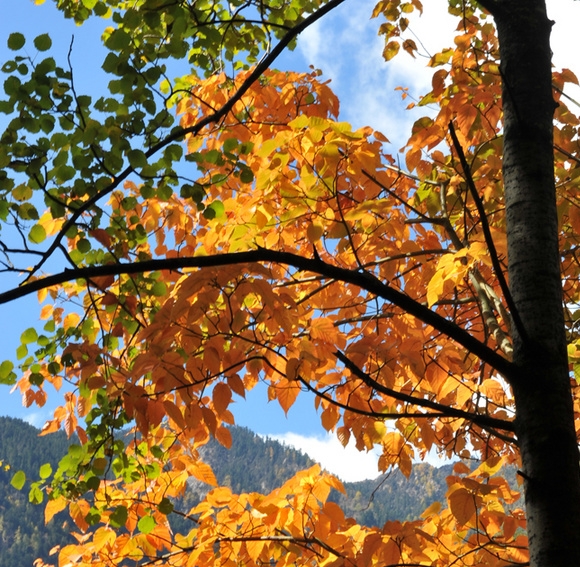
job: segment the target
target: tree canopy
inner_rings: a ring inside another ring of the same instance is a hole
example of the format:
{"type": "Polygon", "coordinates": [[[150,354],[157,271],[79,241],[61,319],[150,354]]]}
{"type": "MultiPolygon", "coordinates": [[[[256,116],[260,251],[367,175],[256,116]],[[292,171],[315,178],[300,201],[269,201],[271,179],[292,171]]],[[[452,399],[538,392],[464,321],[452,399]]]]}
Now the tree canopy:
{"type": "MultiPolygon", "coordinates": [[[[76,543],[59,549],[59,565],[284,566],[570,565],[580,562],[580,476],[576,438],[579,286],[578,117],[564,87],[579,80],[567,69],[551,69],[548,21],[543,0],[449,1],[449,10],[457,19],[457,32],[445,49],[429,58],[433,88],[413,105],[425,109],[406,141],[403,164],[387,152],[388,133],[339,121],[339,101],[318,69],[307,73],[275,70],[278,56],[294,46],[302,32],[346,0],[130,0],[56,0],[57,7],[81,26],[88,18],[106,18],[103,70],[110,76],[107,95],[95,97],[77,90],[74,67],[50,57],[50,34],[31,39],[16,31],[7,38],[15,57],[3,64],[5,94],[0,106],[9,123],[0,138],[0,215],[4,274],[22,274],[19,285],[0,293],[1,304],[37,293],[41,324],[22,333],[17,368],[8,360],[0,364],[0,381],[19,387],[27,406],[46,403],[48,384],[64,389],[62,405],[42,430],[45,435],[61,429],[79,438],[56,468],[43,467],[41,480],[29,485],[30,501],[45,502],[45,520],[67,508],[77,528],[76,543]],[[324,428],[363,451],[380,446],[379,470],[397,468],[409,476],[414,460],[435,449],[441,456],[479,460],[473,470],[461,462],[448,480],[447,507],[434,502],[417,521],[366,528],[349,519],[327,496],[342,483],[315,465],[268,494],[235,494],[220,485],[197,451],[213,437],[226,447],[231,445],[232,402],[261,382],[286,412],[299,396],[312,395],[324,428]],[[191,477],[215,486],[192,510],[173,505],[191,477]],[[522,487],[510,486],[498,473],[507,464],[517,464],[522,487]],[[182,532],[169,530],[169,513],[189,520],[182,532]]],[[[420,51],[408,25],[422,10],[421,1],[380,0],[371,15],[385,41],[385,60],[420,51]]],[[[24,475],[15,475],[13,485],[24,487],[24,475]]]]}

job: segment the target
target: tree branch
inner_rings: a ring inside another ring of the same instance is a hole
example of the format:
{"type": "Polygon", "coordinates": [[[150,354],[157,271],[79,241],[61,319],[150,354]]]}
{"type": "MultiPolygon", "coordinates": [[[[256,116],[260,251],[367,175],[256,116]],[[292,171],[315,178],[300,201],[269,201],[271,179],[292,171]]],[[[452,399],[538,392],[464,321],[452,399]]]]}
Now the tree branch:
{"type": "Polygon", "coordinates": [[[200,268],[251,263],[271,262],[290,266],[300,271],[308,271],[330,279],[354,285],[391,303],[458,343],[500,373],[509,381],[515,379],[517,370],[513,364],[488,346],[482,343],[465,330],[404,293],[382,282],[373,275],[367,272],[356,271],[329,264],[319,259],[306,258],[293,253],[260,248],[245,252],[219,254],[208,256],[181,257],[161,259],[130,263],[123,263],[74,269],[66,269],[60,273],[24,283],[23,285],[0,294],[0,305],[43,289],[79,279],[87,280],[98,276],[129,274],[165,270],[174,271],[186,268],[200,268]]]}
{"type": "Polygon", "coordinates": [[[428,399],[420,398],[394,390],[383,385],[376,381],[368,374],[363,371],[355,364],[342,352],[336,351],[334,354],[345,366],[354,375],[370,387],[385,395],[393,398],[416,406],[428,408],[434,410],[443,414],[442,417],[454,417],[464,419],[476,424],[486,429],[490,428],[513,432],[515,429],[513,423],[503,420],[454,408],[428,399]]]}
{"type": "MultiPolygon", "coordinates": [[[[310,384],[301,376],[295,377],[309,392],[333,405],[342,409],[362,416],[376,418],[374,419],[385,421],[389,419],[409,418],[416,419],[435,419],[447,417],[458,417],[438,411],[434,413],[408,412],[377,412],[370,410],[366,410],[352,407],[347,404],[339,402],[327,394],[318,390],[310,384]]],[[[415,405],[421,406],[419,398],[415,405]]]]}

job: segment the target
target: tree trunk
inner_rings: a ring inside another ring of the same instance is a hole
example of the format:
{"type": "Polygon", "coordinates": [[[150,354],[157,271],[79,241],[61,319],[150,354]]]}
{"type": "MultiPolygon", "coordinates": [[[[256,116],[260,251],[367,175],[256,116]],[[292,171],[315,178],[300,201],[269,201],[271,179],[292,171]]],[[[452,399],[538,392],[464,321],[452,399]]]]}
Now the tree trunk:
{"type": "Polygon", "coordinates": [[[504,175],[510,288],[515,307],[514,362],[520,371],[512,384],[516,406],[516,430],[521,452],[531,563],[533,567],[549,567],[580,565],[580,471],[568,366],[563,311],[553,157],[553,114],[555,106],[552,93],[550,35],[552,22],[547,18],[545,0],[493,0],[489,4],[498,28],[503,86],[504,140],[503,175],[504,175]]]}

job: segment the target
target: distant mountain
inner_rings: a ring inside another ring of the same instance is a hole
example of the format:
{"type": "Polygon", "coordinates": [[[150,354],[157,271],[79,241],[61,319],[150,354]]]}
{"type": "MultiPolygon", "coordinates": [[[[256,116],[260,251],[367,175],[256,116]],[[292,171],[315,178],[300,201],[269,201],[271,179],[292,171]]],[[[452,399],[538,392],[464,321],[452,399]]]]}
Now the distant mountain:
{"type": "MultiPolygon", "coordinates": [[[[339,504],[348,516],[354,517],[358,522],[368,526],[382,526],[386,521],[416,519],[433,501],[444,501],[447,485],[445,480],[452,470],[452,464],[437,468],[425,463],[415,464],[409,480],[398,470],[371,480],[344,483],[347,494],[333,493],[331,499],[339,504]]],[[[302,453],[277,441],[260,437],[246,428],[236,427],[232,429],[232,447],[229,451],[214,440],[201,450],[203,458],[214,470],[219,484],[229,486],[234,493],[251,491],[268,492],[279,486],[298,471],[313,465],[314,461],[302,453]]],[[[192,482],[192,490],[202,492],[208,489],[199,482],[192,482]]]]}
{"type": "MultiPolygon", "coordinates": [[[[66,452],[68,441],[63,433],[39,438],[37,429],[18,419],[0,417],[0,461],[11,464],[11,470],[7,471],[0,467],[0,567],[31,567],[37,556],[49,561],[48,551],[56,544],[66,544],[71,540],[65,515],[44,527],[42,509],[29,504],[26,493],[17,491],[9,484],[15,470],[24,470],[28,478],[37,478],[39,466],[47,462],[55,465],[66,452]]],[[[451,471],[451,466],[436,468],[426,464],[416,464],[408,481],[399,471],[370,480],[345,484],[347,495],[332,493],[331,499],[339,503],[347,515],[368,526],[382,525],[389,520],[404,520],[417,518],[432,501],[444,501],[447,486],[445,480],[451,471]]],[[[232,431],[233,443],[229,451],[213,440],[202,451],[203,457],[212,467],[220,484],[229,486],[233,492],[268,492],[281,485],[296,472],[315,464],[309,457],[274,440],[261,438],[246,428],[233,427],[232,431]]],[[[197,501],[208,488],[201,483],[192,481],[186,499],[190,502],[197,501]]],[[[179,529],[179,517],[173,526],[179,529]]]]}

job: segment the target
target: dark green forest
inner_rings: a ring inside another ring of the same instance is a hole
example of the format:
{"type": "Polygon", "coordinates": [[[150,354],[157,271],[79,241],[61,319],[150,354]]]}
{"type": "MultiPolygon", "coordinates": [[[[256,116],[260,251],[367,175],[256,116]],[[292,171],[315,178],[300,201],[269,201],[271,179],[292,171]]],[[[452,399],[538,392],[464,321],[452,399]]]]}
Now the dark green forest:
{"type": "Polygon", "coordinates": [[[43,518],[43,508],[29,503],[27,490],[18,491],[9,484],[15,472],[22,469],[28,478],[37,479],[40,466],[49,462],[54,468],[67,449],[68,443],[65,433],[59,433],[39,438],[39,431],[22,420],[0,417],[0,460],[3,464],[0,468],[0,567],[31,567],[36,558],[41,557],[48,562],[50,549],[59,544],[63,545],[72,540],[69,532],[70,526],[66,519],[66,514],[58,514],[49,525],[45,526],[43,518]]]}
{"type": "MultiPolygon", "coordinates": [[[[23,470],[29,479],[37,479],[40,466],[48,462],[54,467],[66,451],[68,442],[64,434],[55,434],[40,438],[38,429],[20,420],[0,416],[0,460],[3,464],[0,471],[0,567],[31,567],[38,556],[49,562],[49,551],[53,546],[66,544],[71,538],[68,532],[70,527],[65,513],[58,515],[47,527],[43,523],[43,508],[29,503],[26,488],[21,492],[13,488],[10,482],[15,471],[23,470]]],[[[380,476],[373,480],[345,484],[347,495],[335,493],[330,497],[342,506],[346,513],[364,525],[381,525],[390,520],[404,520],[416,518],[435,500],[444,501],[447,486],[445,480],[451,471],[451,465],[438,468],[425,464],[416,464],[408,481],[399,471],[392,474],[380,476]]],[[[202,451],[203,459],[213,467],[219,484],[229,486],[233,492],[269,491],[280,485],[298,471],[312,465],[313,461],[302,453],[273,440],[260,438],[248,429],[233,427],[232,432],[233,441],[232,449],[227,450],[216,442],[210,442],[202,451]]],[[[183,501],[174,503],[176,510],[186,509],[198,500],[209,487],[193,480],[183,501]]],[[[177,530],[183,520],[178,515],[172,514],[169,520],[177,530]]]]}

